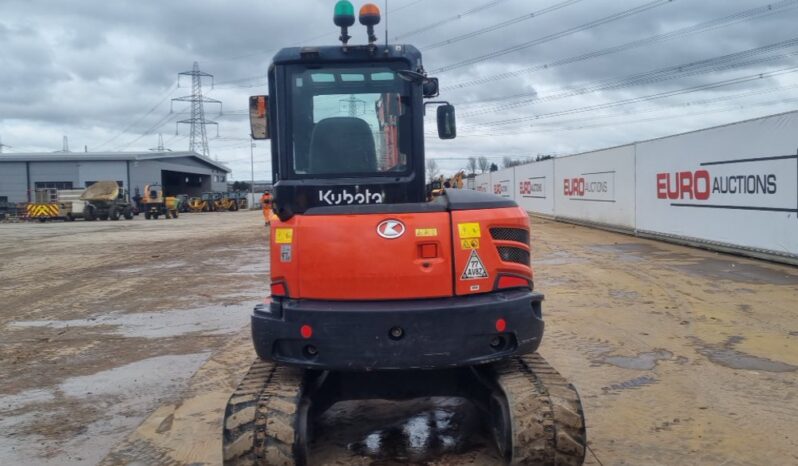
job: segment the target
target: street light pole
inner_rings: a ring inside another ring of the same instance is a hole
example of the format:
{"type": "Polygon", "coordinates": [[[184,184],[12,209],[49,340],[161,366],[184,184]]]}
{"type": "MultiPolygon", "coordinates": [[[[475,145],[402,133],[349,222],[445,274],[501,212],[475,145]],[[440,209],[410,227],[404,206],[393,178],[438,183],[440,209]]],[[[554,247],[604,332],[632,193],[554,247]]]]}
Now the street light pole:
{"type": "Polygon", "coordinates": [[[254,191],[254,149],[256,145],[253,141],[251,144],[251,187],[250,185],[251,192],[251,196],[252,200],[250,206],[254,206],[255,202],[254,191]]]}

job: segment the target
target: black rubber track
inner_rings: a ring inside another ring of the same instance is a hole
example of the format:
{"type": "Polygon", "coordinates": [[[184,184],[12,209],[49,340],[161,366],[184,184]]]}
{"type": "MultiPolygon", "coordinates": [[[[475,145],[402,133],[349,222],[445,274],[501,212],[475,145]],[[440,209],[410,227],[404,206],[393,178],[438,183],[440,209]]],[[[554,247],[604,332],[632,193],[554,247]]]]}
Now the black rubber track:
{"type": "Polygon", "coordinates": [[[303,383],[303,371],[262,361],[256,360],[229,401],[225,411],[223,441],[223,461],[226,466],[262,465],[277,466],[303,466],[305,453],[296,450],[295,445],[298,438],[295,432],[296,415],[299,408],[303,383]]]}
{"type": "Polygon", "coordinates": [[[533,354],[509,359],[495,364],[496,382],[505,395],[510,413],[510,444],[505,458],[512,464],[561,465],[583,465],[586,449],[586,433],[584,415],[578,393],[572,384],[568,382],[538,354],[533,354]]]}

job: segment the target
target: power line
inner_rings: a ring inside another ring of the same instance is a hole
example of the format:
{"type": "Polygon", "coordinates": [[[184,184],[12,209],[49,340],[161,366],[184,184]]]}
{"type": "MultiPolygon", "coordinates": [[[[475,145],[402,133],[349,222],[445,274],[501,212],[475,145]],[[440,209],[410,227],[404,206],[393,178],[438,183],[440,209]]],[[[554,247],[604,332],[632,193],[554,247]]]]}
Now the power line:
{"type": "Polygon", "coordinates": [[[406,9],[419,3],[426,0],[415,0],[405,5],[399,6],[401,7],[395,8],[390,10],[389,13],[395,13],[406,9]]]}
{"type": "Polygon", "coordinates": [[[655,83],[677,78],[682,78],[714,72],[725,71],[757,65],[798,55],[798,51],[758,58],[753,57],[785,48],[798,46],[798,37],[781,42],[717,57],[659,69],[651,71],[603,81],[591,86],[569,89],[541,97],[535,93],[528,93],[518,94],[466,104],[468,105],[507,100],[515,100],[511,103],[494,105],[463,113],[462,116],[472,116],[497,112],[527,105],[532,103],[547,102],[564,98],[583,95],[599,91],[616,89],[638,85],[655,83]],[[746,61],[737,61],[745,58],[753,58],[746,61]]]}
{"type": "Polygon", "coordinates": [[[537,45],[555,40],[570,35],[629,17],[673,2],[675,0],[654,0],[645,4],[586,23],[569,29],[545,36],[510,47],[441,67],[432,71],[434,73],[443,73],[466,66],[475,64],[528,48],[537,45]]]}
{"type": "Polygon", "coordinates": [[[167,91],[163,94],[161,99],[150,109],[144,114],[129,124],[122,130],[107,140],[95,147],[95,150],[99,150],[100,148],[109,144],[114,141],[133,127],[138,124],[150,115],[162,104],[168,99],[171,94],[177,87],[177,83],[173,83],[167,91]]]}
{"type": "Polygon", "coordinates": [[[394,38],[395,42],[400,39],[432,30],[448,23],[462,19],[462,18],[487,9],[507,0],[493,0],[483,4],[482,4],[460,13],[432,23],[396,36],[394,38]]]}
{"type": "MultiPolygon", "coordinates": [[[[654,113],[683,108],[711,105],[722,102],[733,101],[755,96],[790,90],[798,89],[798,84],[788,86],[779,86],[707,99],[695,100],[676,105],[671,105],[667,107],[658,106],[617,114],[592,115],[588,117],[584,117],[537,123],[527,126],[514,129],[508,128],[499,131],[477,132],[467,132],[457,137],[511,136],[543,132],[557,132],[563,129],[561,125],[578,123],[634,116],[638,119],[637,115],[654,113]]],[[[595,127],[610,126],[615,122],[595,124],[595,127]]],[[[653,121],[658,117],[652,117],[653,121]]],[[[427,135],[433,136],[432,132],[427,135]]],[[[591,126],[587,124],[584,128],[591,126]]]]}
{"type": "Polygon", "coordinates": [[[606,48],[544,64],[537,65],[514,71],[506,72],[469,80],[442,87],[442,91],[463,89],[472,86],[484,84],[578,62],[635,48],[688,35],[705,32],[745,21],[759,17],[763,17],[778,13],[783,9],[792,8],[798,5],[798,0],[783,0],[774,3],[742,11],[723,17],[664,33],[606,48]]]}
{"type": "Polygon", "coordinates": [[[126,143],[115,146],[113,150],[123,150],[130,146],[134,144],[146,136],[152,134],[168,122],[177,118],[182,114],[186,114],[183,112],[181,113],[168,113],[165,115],[143,133],[137,137],[126,143]]]}
{"type": "Polygon", "coordinates": [[[567,0],[557,4],[505,21],[474,31],[467,33],[445,40],[433,43],[429,45],[421,47],[424,50],[429,50],[449,45],[487,33],[495,31],[518,23],[539,17],[547,13],[553,12],[584,0],[567,0]]]}
{"type": "Polygon", "coordinates": [[[481,123],[466,125],[466,127],[482,126],[483,127],[495,127],[527,121],[549,118],[610,108],[626,105],[634,103],[645,102],[700,91],[707,90],[769,78],[796,72],[798,70],[798,66],[794,66],[774,71],[762,73],[724,80],[712,83],[674,90],[661,92],[645,96],[636,97],[600,104],[553,112],[481,123]]]}

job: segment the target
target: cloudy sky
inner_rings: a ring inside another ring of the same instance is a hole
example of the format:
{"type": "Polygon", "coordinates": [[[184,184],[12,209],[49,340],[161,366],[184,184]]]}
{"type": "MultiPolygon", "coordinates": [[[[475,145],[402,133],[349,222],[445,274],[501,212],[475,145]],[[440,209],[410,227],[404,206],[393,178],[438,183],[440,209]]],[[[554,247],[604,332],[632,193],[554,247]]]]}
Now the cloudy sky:
{"type": "MultiPolygon", "coordinates": [[[[798,0],[388,0],[390,42],[411,43],[422,49],[427,70],[442,80],[443,97],[457,106],[459,136],[455,141],[438,141],[428,119],[427,156],[436,158],[446,173],[464,167],[469,156],[485,156],[500,165],[503,157],[523,158],[544,154],[570,154],[791,110],[798,109],[798,0]]],[[[171,150],[188,149],[188,126],[182,124],[177,135],[175,121],[189,117],[187,105],[176,103],[170,114],[170,99],[190,94],[189,79],[177,84],[177,72],[190,70],[194,61],[215,77],[215,88],[205,81],[206,96],[223,101],[223,114],[213,105],[206,109],[207,117],[219,122],[219,138],[214,127],[208,127],[211,155],[233,168],[233,179],[250,179],[250,140],[245,111],[247,96],[266,92],[265,75],[271,55],[283,46],[333,44],[338,34],[332,23],[332,0],[4,0],[0,2],[0,134],[5,152],[60,151],[64,134],[69,137],[70,150],[146,150],[157,146],[159,132],[171,150]]],[[[266,143],[256,143],[256,179],[267,179],[270,154],[266,143]]],[[[352,34],[356,43],[365,42],[365,31],[358,25],[352,34]]]]}

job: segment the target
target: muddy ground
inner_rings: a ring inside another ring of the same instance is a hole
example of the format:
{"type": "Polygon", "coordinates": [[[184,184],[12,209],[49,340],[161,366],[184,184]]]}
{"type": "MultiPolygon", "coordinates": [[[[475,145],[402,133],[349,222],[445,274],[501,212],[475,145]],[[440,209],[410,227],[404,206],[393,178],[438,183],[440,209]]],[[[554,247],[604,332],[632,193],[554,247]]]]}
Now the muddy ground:
{"type": "MultiPolygon", "coordinates": [[[[266,234],[259,212],[184,215],[176,220],[0,225],[0,464],[219,464],[221,419],[225,401],[253,358],[246,327],[250,308],[264,297],[268,276],[266,234]]],[[[536,287],[546,293],[547,331],[540,352],[579,388],[586,410],[590,448],[587,464],[791,464],[798,460],[798,269],[533,218],[533,238],[536,287]]],[[[312,457],[315,464],[497,464],[479,413],[464,400],[435,398],[400,403],[350,402],[337,405],[321,418],[312,457]]]]}

